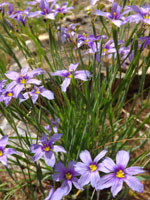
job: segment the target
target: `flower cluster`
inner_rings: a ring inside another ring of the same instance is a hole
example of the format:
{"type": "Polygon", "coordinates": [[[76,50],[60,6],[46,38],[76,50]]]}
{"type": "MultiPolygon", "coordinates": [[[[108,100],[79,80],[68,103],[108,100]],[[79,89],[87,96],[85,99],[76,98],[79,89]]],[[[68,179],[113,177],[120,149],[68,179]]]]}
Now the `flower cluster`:
{"type": "MultiPolygon", "coordinates": [[[[34,77],[44,73],[44,70],[43,70],[39,68],[33,70],[29,72],[29,68],[27,67],[23,67],[25,68],[22,68],[20,73],[12,71],[10,71],[4,75],[10,80],[12,80],[11,84],[10,82],[4,89],[5,84],[8,80],[1,80],[0,83],[0,102],[4,101],[6,106],[8,106],[12,98],[19,98],[20,103],[30,98],[32,99],[33,104],[35,104],[40,95],[50,100],[54,99],[54,95],[51,91],[46,89],[42,86],[39,85],[41,85],[41,81],[37,79],[34,78],[34,77]],[[31,89],[33,90],[29,91],[31,85],[35,86],[31,89]]],[[[51,72],[51,76],[58,76],[65,77],[65,79],[63,83],[62,84],[62,91],[66,93],[67,88],[71,82],[73,75],[75,79],[79,79],[85,81],[87,81],[91,76],[89,71],[87,70],[80,70],[76,71],[77,66],[78,68],[78,63],[76,64],[71,64],[68,71],[66,70],[51,72]]]]}
{"type": "Polygon", "coordinates": [[[61,161],[57,163],[54,168],[56,172],[52,177],[53,181],[64,181],[59,188],[57,188],[55,192],[51,189],[48,196],[46,200],[51,197],[52,200],[61,199],[65,196],[69,194],[72,188],[72,184],[79,190],[83,190],[85,185],[90,183],[92,187],[96,189],[96,190],[100,190],[111,187],[111,192],[114,197],[120,192],[123,186],[123,181],[133,190],[141,193],[144,189],[143,185],[137,178],[133,176],[145,172],[141,167],[134,166],[126,168],[129,161],[129,153],[123,150],[119,151],[116,156],[116,165],[111,158],[107,157],[100,163],[98,162],[106,155],[107,151],[105,149],[97,155],[93,162],[90,153],[86,149],[80,153],[80,158],[82,162],[69,161],[67,169],[61,161]],[[98,171],[105,173],[110,173],[102,177],[101,178],[98,171]]]}

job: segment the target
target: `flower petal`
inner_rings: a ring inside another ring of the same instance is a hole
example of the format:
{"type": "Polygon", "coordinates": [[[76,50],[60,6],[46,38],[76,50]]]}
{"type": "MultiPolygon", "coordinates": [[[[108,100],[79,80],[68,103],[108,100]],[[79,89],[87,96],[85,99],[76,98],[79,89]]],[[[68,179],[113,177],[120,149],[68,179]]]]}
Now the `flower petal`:
{"type": "Polygon", "coordinates": [[[5,147],[8,143],[8,135],[3,136],[0,140],[0,146],[5,147]]]}
{"type": "Polygon", "coordinates": [[[84,164],[85,163],[87,165],[89,165],[90,162],[92,162],[92,159],[90,154],[88,150],[85,150],[80,153],[80,158],[84,164]]]}
{"type": "Polygon", "coordinates": [[[64,181],[61,186],[60,188],[61,188],[63,192],[63,196],[65,196],[69,194],[72,188],[72,182],[70,181],[64,181]]]}
{"type": "Polygon", "coordinates": [[[79,64],[78,63],[76,64],[70,64],[69,69],[69,71],[75,71],[79,64]]]}
{"type": "Polygon", "coordinates": [[[80,187],[82,187],[88,184],[91,180],[91,176],[90,172],[89,172],[82,174],[80,178],[79,179],[78,183],[80,183],[78,184],[82,186],[80,187]]]}
{"type": "Polygon", "coordinates": [[[43,145],[46,144],[47,144],[47,136],[48,135],[44,134],[43,135],[40,139],[40,140],[43,145]]]}
{"type": "Polygon", "coordinates": [[[37,144],[32,144],[30,148],[30,152],[33,153],[35,153],[41,149],[41,145],[37,144]]]}
{"type": "Polygon", "coordinates": [[[90,72],[87,70],[79,70],[75,72],[75,79],[79,79],[85,81],[87,81],[90,76],[90,72]]]}
{"type": "Polygon", "coordinates": [[[114,174],[112,173],[107,175],[106,175],[101,178],[100,177],[100,181],[98,181],[97,185],[96,190],[103,190],[103,189],[111,187],[114,183],[114,174]]]}
{"type": "Polygon", "coordinates": [[[79,162],[76,164],[75,165],[75,169],[78,173],[82,175],[83,174],[89,171],[89,168],[88,167],[85,163],[79,162]]]}
{"type": "Polygon", "coordinates": [[[117,178],[113,180],[115,181],[114,182],[111,188],[111,191],[114,198],[121,190],[123,186],[123,179],[119,179],[117,178]]]}
{"type": "Polygon", "coordinates": [[[24,84],[20,84],[16,85],[13,91],[15,96],[16,99],[20,93],[23,89],[24,88],[24,84]]]}
{"type": "Polygon", "coordinates": [[[5,74],[7,78],[11,80],[15,80],[20,76],[19,73],[13,71],[9,71],[9,72],[5,74]]]}
{"type": "Polygon", "coordinates": [[[114,171],[115,165],[114,161],[110,158],[108,157],[106,157],[104,161],[100,164],[99,170],[105,173],[108,173],[114,171]]]}
{"type": "Polygon", "coordinates": [[[72,180],[73,184],[77,189],[82,190],[83,190],[83,189],[79,183],[78,184],[78,180],[75,176],[72,180]]]}
{"type": "Polygon", "coordinates": [[[63,163],[62,162],[58,162],[55,166],[55,171],[61,173],[65,173],[66,171],[66,169],[63,163]]]}
{"type": "Polygon", "coordinates": [[[29,69],[29,67],[25,67],[21,69],[21,75],[23,76],[27,75],[27,73],[29,69]]]}
{"type": "Polygon", "coordinates": [[[11,148],[8,148],[5,150],[6,154],[18,154],[18,153],[15,149],[11,148]]]}
{"type": "Polygon", "coordinates": [[[103,12],[99,10],[96,10],[94,14],[100,16],[102,16],[107,17],[111,15],[107,12],[103,12]]]}
{"type": "Polygon", "coordinates": [[[41,74],[44,74],[44,70],[40,69],[41,68],[37,68],[28,73],[28,75],[31,79],[32,78],[35,76],[37,76],[41,74]]]}
{"type": "Polygon", "coordinates": [[[50,139],[48,143],[53,144],[62,137],[62,134],[57,134],[57,133],[53,135],[50,139]]]}
{"type": "Polygon", "coordinates": [[[69,72],[66,70],[58,70],[54,72],[51,72],[50,75],[53,76],[58,76],[65,77],[65,74],[69,72]]]}
{"type": "Polygon", "coordinates": [[[116,156],[116,164],[123,166],[125,169],[129,161],[129,152],[122,150],[118,152],[116,156]]]}
{"type": "Polygon", "coordinates": [[[40,149],[38,152],[36,152],[32,159],[33,159],[33,162],[35,162],[41,158],[43,156],[44,152],[43,153],[40,149]]]}
{"type": "Polygon", "coordinates": [[[49,90],[45,90],[41,92],[41,95],[50,100],[53,99],[54,99],[54,94],[49,90]]]}
{"type": "Polygon", "coordinates": [[[140,167],[136,166],[132,166],[134,167],[130,167],[126,169],[125,168],[125,172],[129,175],[136,175],[142,173],[144,173],[146,171],[144,170],[140,167]]]}
{"type": "Polygon", "coordinates": [[[106,150],[101,151],[96,157],[95,156],[94,162],[98,163],[100,159],[101,159],[105,156],[108,151],[106,150]]]}
{"type": "Polygon", "coordinates": [[[26,82],[29,84],[31,84],[40,85],[41,83],[41,81],[36,79],[30,79],[26,82]]]}
{"type": "Polygon", "coordinates": [[[2,157],[1,155],[0,160],[2,163],[3,164],[6,166],[7,166],[7,156],[5,155],[3,156],[2,157]]]}
{"type": "Polygon", "coordinates": [[[70,84],[71,80],[71,78],[65,78],[65,79],[61,85],[61,90],[64,92],[66,92],[67,88],[70,84]]]}
{"type": "Polygon", "coordinates": [[[100,176],[98,171],[94,171],[96,172],[92,172],[91,175],[91,185],[93,188],[97,188],[98,183],[100,180],[100,176]]]}
{"type": "Polygon", "coordinates": [[[143,184],[135,177],[128,175],[126,175],[126,178],[124,180],[131,189],[138,192],[143,192],[144,188],[143,184]]]}
{"type": "Polygon", "coordinates": [[[53,152],[49,151],[50,152],[45,152],[44,159],[46,164],[49,166],[53,167],[55,164],[55,157],[53,152]]]}
{"type": "Polygon", "coordinates": [[[66,153],[66,149],[65,151],[64,147],[56,145],[53,146],[53,151],[56,152],[61,152],[66,153]]]}

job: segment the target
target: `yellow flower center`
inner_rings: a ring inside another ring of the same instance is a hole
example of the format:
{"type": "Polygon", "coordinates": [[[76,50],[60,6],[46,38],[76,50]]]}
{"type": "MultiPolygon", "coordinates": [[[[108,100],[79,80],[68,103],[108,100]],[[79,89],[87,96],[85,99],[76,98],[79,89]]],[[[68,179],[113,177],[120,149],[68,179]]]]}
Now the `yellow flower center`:
{"type": "Polygon", "coordinates": [[[91,170],[93,172],[97,170],[97,166],[95,164],[91,164],[89,167],[91,170]]]}
{"type": "Polygon", "coordinates": [[[8,94],[7,92],[7,96],[10,97],[13,95],[10,91],[8,94]]]}
{"type": "Polygon", "coordinates": [[[69,180],[72,178],[72,174],[68,172],[68,173],[65,174],[66,179],[69,180]]]}
{"type": "Polygon", "coordinates": [[[116,12],[114,12],[113,15],[116,16],[116,12]]]}
{"type": "Polygon", "coordinates": [[[119,178],[124,178],[125,176],[124,172],[121,170],[120,170],[116,173],[116,177],[119,178]]]}
{"type": "Polygon", "coordinates": [[[36,92],[34,93],[39,94],[40,94],[40,92],[36,87],[36,92]]]}
{"type": "Polygon", "coordinates": [[[148,12],[144,17],[146,19],[150,19],[150,16],[148,12]]]}
{"type": "Polygon", "coordinates": [[[20,80],[21,85],[22,84],[25,84],[27,80],[23,78],[23,79],[20,80]]]}
{"type": "Polygon", "coordinates": [[[87,45],[88,45],[89,40],[87,38],[85,41],[86,46],[87,45]]]}
{"type": "Polygon", "coordinates": [[[3,153],[0,149],[0,158],[3,154],[3,153]]]}
{"type": "Polygon", "coordinates": [[[107,52],[107,50],[108,49],[104,48],[104,52],[107,52]]]}
{"type": "Polygon", "coordinates": [[[50,151],[50,147],[45,144],[43,145],[46,146],[42,149],[47,152],[50,151]]]}

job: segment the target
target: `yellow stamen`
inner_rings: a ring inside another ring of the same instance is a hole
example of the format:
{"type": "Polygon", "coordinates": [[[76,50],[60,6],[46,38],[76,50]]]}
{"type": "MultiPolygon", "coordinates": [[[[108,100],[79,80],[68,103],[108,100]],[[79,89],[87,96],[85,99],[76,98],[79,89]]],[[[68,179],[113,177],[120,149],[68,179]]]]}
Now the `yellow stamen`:
{"type": "Polygon", "coordinates": [[[75,195],[75,197],[79,197],[78,196],[81,192],[83,190],[78,190],[75,195]]]}
{"type": "Polygon", "coordinates": [[[124,172],[121,170],[120,170],[116,173],[116,177],[119,178],[124,178],[125,176],[124,172]]]}
{"type": "Polygon", "coordinates": [[[113,15],[116,16],[116,12],[114,12],[113,15]]]}
{"type": "Polygon", "coordinates": [[[0,158],[3,154],[3,153],[0,149],[0,158]]]}
{"type": "Polygon", "coordinates": [[[45,145],[43,146],[46,146],[42,149],[47,152],[50,151],[50,147],[45,145]]]}
{"type": "Polygon", "coordinates": [[[97,170],[97,166],[95,164],[91,164],[89,167],[91,170],[93,172],[97,170]]]}
{"type": "Polygon", "coordinates": [[[107,50],[108,49],[104,48],[104,52],[107,52],[107,50]]]}
{"type": "Polygon", "coordinates": [[[9,97],[11,97],[13,95],[10,91],[7,95],[9,97]]]}
{"type": "Polygon", "coordinates": [[[20,80],[21,85],[22,84],[25,84],[27,80],[23,78],[23,79],[20,80]]]}
{"type": "Polygon", "coordinates": [[[72,175],[73,174],[70,174],[69,172],[65,174],[66,179],[69,180],[71,179],[72,175]]]}

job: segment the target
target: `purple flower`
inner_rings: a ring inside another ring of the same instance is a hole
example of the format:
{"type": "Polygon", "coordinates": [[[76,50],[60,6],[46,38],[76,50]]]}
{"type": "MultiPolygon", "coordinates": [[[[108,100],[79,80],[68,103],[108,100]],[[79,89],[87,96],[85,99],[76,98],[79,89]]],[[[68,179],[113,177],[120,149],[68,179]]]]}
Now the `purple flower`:
{"type": "MultiPolygon", "coordinates": [[[[11,99],[15,97],[14,94],[13,90],[10,84],[9,84],[4,88],[6,89],[1,88],[3,89],[0,88],[0,102],[4,101],[6,106],[8,106],[8,105],[11,100],[11,99]]],[[[4,85],[6,81],[7,80],[3,80],[2,84],[3,83],[2,85],[4,85]]]]}
{"type": "Polygon", "coordinates": [[[143,184],[135,177],[132,175],[136,175],[145,172],[141,167],[134,166],[132,167],[126,168],[129,161],[129,153],[123,150],[122,150],[118,152],[116,156],[116,165],[114,162],[111,158],[107,157],[101,164],[100,171],[101,171],[105,173],[110,173],[107,175],[103,176],[100,180],[97,185],[97,190],[102,190],[102,189],[111,187],[111,191],[114,198],[118,193],[119,193],[123,186],[123,182],[125,181],[128,186],[133,190],[138,192],[142,192],[144,189],[143,184]]]}
{"type": "Polygon", "coordinates": [[[9,72],[5,74],[8,79],[13,80],[9,85],[9,87],[13,88],[14,87],[13,91],[16,98],[17,98],[21,91],[25,88],[26,88],[27,83],[28,84],[33,84],[37,85],[41,84],[41,81],[37,80],[38,79],[33,79],[33,77],[44,73],[44,71],[42,69],[38,68],[30,72],[28,72],[28,67],[25,67],[21,69],[21,73],[20,74],[18,73],[13,71],[9,71],[9,72]]]}
{"type": "Polygon", "coordinates": [[[61,87],[62,91],[65,92],[66,92],[68,86],[70,85],[73,74],[74,72],[74,77],[75,79],[79,79],[85,81],[87,81],[90,76],[91,76],[89,71],[87,70],[81,70],[75,71],[78,66],[78,62],[77,64],[70,64],[68,72],[67,70],[59,70],[55,72],[51,72],[50,75],[53,76],[58,76],[65,77],[65,79],[62,84],[61,87]]]}
{"type": "Polygon", "coordinates": [[[68,2],[64,2],[62,5],[62,6],[61,8],[59,4],[55,4],[55,9],[56,7],[55,11],[55,15],[60,14],[58,13],[62,14],[69,13],[70,10],[74,9],[74,7],[68,7],[68,2]]]}
{"type": "Polygon", "coordinates": [[[44,135],[40,138],[41,144],[35,144],[31,145],[31,149],[30,147],[31,153],[35,153],[34,157],[33,155],[33,160],[34,162],[38,160],[44,155],[44,159],[47,165],[53,167],[55,163],[55,157],[53,152],[61,152],[66,153],[65,149],[62,146],[54,145],[53,144],[62,137],[62,134],[54,134],[49,140],[47,143],[47,137],[48,136],[44,135]]]}
{"type": "Polygon", "coordinates": [[[30,17],[44,16],[44,18],[46,18],[54,20],[55,18],[55,14],[53,12],[54,10],[52,9],[56,2],[56,0],[51,4],[51,6],[49,5],[49,1],[45,0],[41,0],[40,3],[40,8],[41,10],[33,12],[30,13],[29,16],[30,17]]]}
{"type": "Polygon", "coordinates": [[[91,183],[92,187],[96,188],[97,184],[97,183],[100,179],[100,176],[98,171],[100,170],[101,164],[97,162],[101,159],[106,155],[107,151],[108,150],[104,150],[97,155],[93,162],[91,156],[88,150],[85,150],[80,153],[80,158],[82,161],[83,162],[79,162],[75,165],[75,169],[81,176],[79,180],[79,184],[82,186],[87,185],[89,183],[91,183]]]}
{"type": "Polygon", "coordinates": [[[95,13],[96,15],[101,16],[107,17],[108,19],[112,21],[112,23],[119,27],[127,22],[126,18],[123,16],[126,14],[130,11],[130,9],[126,9],[123,13],[121,13],[122,9],[117,3],[113,3],[112,6],[112,10],[111,8],[112,12],[111,13],[105,12],[99,11],[101,10],[96,10],[95,13]]]}
{"type": "Polygon", "coordinates": [[[31,91],[32,92],[27,93],[29,92],[24,93],[22,97],[24,98],[20,98],[19,104],[20,103],[26,100],[31,97],[33,102],[33,104],[35,104],[39,96],[40,95],[48,99],[49,100],[50,100],[54,99],[54,95],[51,91],[46,89],[42,86],[39,87],[35,86],[34,87],[31,91]]]}
{"type": "Polygon", "coordinates": [[[64,181],[61,186],[60,188],[60,192],[62,189],[63,193],[63,196],[65,196],[69,194],[72,188],[72,182],[74,186],[78,189],[82,189],[83,188],[79,185],[78,181],[79,180],[75,177],[80,175],[76,172],[76,171],[74,167],[75,163],[74,161],[70,161],[68,164],[68,168],[65,168],[64,164],[62,162],[58,162],[55,167],[55,172],[56,170],[57,174],[54,174],[52,177],[53,180],[56,181],[60,181],[64,180],[64,181]]]}
{"type": "Polygon", "coordinates": [[[54,133],[57,133],[58,132],[58,128],[57,128],[60,122],[60,119],[58,118],[56,118],[55,122],[54,120],[50,120],[50,125],[45,126],[44,128],[50,133],[51,133],[53,129],[54,133]]]}
{"type": "Polygon", "coordinates": [[[67,38],[71,40],[72,41],[73,41],[75,34],[75,29],[76,25],[72,24],[70,24],[68,28],[64,27],[61,27],[60,37],[63,44],[67,38]]]}
{"type": "Polygon", "coordinates": [[[107,36],[103,36],[99,35],[95,37],[94,35],[89,35],[89,36],[85,33],[83,34],[79,34],[77,40],[78,40],[77,47],[79,48],[84,45],[86,45],[91,48],[93,52],[96,52],[96,45],[95,41],[97,41],[101,39],[102,37],[104,40],[104,37],[107,38],[105,37],[107,36]]]}
{"type": "Polygon", "coordinates": [[[22,10],[14,11],[13,6],[11,3],[8,8],[9,8],[8,15],[9,13],[9,18],[14,19],[20,24],[21,23],[25,26],[28,15],[29,15],[30,7],[29,7],[24,10],[22,10]]]}
{"type": "Polygon", "coordinates": [[[0,140],[0,160],[3,164],[7,166],[7,155],[12,154],[17,154],[16,150],[12,148],[5,148],[5,147],[8,143],[8,135],[3,136],[0,140]]]}
{"type": "Polygon", "coordinates": [[[139,23],[141,20],[143,23],[150,24],[150,6],[148,5],[144,6],[140,8],[135,5],[130,7],[132,8],[131,9],[137,13],[138,14],[132,15],[131,14],[128,18],[128,21],[133,22],[139,23]]]}

